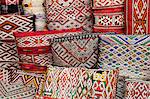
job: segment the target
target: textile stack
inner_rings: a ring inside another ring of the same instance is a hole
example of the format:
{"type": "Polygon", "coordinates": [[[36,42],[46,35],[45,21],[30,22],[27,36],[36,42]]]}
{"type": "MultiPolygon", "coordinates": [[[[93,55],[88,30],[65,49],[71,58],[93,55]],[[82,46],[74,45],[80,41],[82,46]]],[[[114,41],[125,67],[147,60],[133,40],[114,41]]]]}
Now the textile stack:
{"type": "Polygon", "coordinates": [[[150,0],[73,0],[1,0],[0,3],[0,99],[150,99],[150,0]]]}

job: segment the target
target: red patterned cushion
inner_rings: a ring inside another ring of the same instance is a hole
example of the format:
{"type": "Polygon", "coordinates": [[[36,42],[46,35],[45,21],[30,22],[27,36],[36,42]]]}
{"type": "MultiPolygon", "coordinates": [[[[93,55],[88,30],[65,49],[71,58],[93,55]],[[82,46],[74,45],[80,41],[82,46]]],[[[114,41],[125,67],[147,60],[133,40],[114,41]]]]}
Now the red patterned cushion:
{"type": "Polygon", "coordinates": [[[150,1],[148,0],[125,0],[125,8],[124,12],[125,10],[126,30],[126,34],[150,34],[150,1]]]}
{"type": "Polygon", "coordinates": [[[33,29],[33,23],[34,19],[33,21],[33,16],[29,16],[13,15],[1,15],[0,18],[0,39],[7,40],[12,40],[14,39],[13,32],[26,32],[33,31],[34,27],[33,29]]]}
{"type": "Polygon", "coordinates": [[[150,97],[150,91],[149,93],[150,89],[150,81],[146,81],[135,79],[128,79],[126,82],[126,90],[125,99],[139,99],[137,98],[142,99],[149,99],[150,97]]]}
{"type": "Polygon", "coordinates": [[[124,18],[123,9],[118,7],[119,8],[116,8],[112,9],[114,8],[99,9],[94,11],[95,22],[94,27],[94,32],[104,32],[102,33],[109,32],[114,32],[118,34],[123,34],[124,32],[124,18]]]}
{"type": "Polygon", "coordinates": [[[72,66],[77,67],[83,65],[89,68],[91,68],[96,64],[97,60],[97,56],[98,52],[97,47],[98,43],[98,39],[96,34],[83,34],[81,35],[74,36],[70,36],[63,38],[59,38],[55,39],[53,44],[52,45],[52,51],[54,63],[52,64],[59,66],[72,66]]]}
{"type": "MultiPolygon", "coordinates": [[[[59,31],[60,30],[52,31],[30,32],[21,32],[23,33],[18,32],[14,33],[14,34],[16,38],[17,46],[19,57],[21,62],[25,62],[37,64],[35,65],[22,65],[22,69],[26,69],[30,70],[31,69],[32,71],[37,70],[37,69],[38,68],[33,66],[51,66],[52,62],[52,57],[50,44],[49,40],[53,40],[53,38],[58,37],[62,37],[68,35],[72,35],[82,33],[81,29],[73,29],[69,30],[65,30],[59,31]]],[[[45,69],[41,67],[41,68],[42,70],[45,69]]],[[[39,69],[40,67],[38,67],[39,69]]]]}
{"type": "Polygon", "coordinates": [[[58,30],[65,29],[78,28],[82,27],[87,31],[92,31],[92,14],[90,3],[90,0],[54,0],[56,1],[52,0],[46,0],[46,10],[47,14],[48,28],[51,30],[58,30]]]}

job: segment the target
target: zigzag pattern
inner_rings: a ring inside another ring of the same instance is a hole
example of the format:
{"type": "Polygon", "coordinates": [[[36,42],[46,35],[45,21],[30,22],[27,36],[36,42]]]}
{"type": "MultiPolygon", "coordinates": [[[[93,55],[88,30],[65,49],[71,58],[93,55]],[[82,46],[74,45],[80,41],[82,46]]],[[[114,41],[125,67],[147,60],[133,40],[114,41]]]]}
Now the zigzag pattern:
{"type": "Polygon", "coordinates": [[[23,99],[21,98],[26,99],[33,99],[33,98],[35,94],[36,90],[34,87],[29,87],[25,86],[22,82],[18,82],[16,83],[10,84],[11,79],[12,81],[11,74],[11,70],[8,70],[0,68],[0,99],[21,99],[19,98],[23,99]]]}
{"type": "Polygon", "coordinates": [[[28,75],[26,72],[25,74],[21,72],[19,72],[16,70],[11,70],[11,74],[10,72],[11,76],[11,81],[12,85],[14,83],[22,82],[25,86],[33,87],[37,89],[38,89],[40,84],[42,80],[43,79],[44,79],[43,75],[34,75],[36,74],[32,75],[33,74],[28,75]]]}
{"type": "Polygon", "coordinates": [[[88,68],[90,68],[94,66],[97,61],[97,56],[98,52],[97,48],[98,38],[95,37],[97,36],[92,37],[92,35],[90,38],[90,36],[84,39],[83,40],[84,36],[80,35],[79,36],[69,37],[64,38],[56,39],[55,43],[52,44],[52,50],[54,62],[54,65],[61,66],[73,66],[77,67],[80,66],[84,66],[88,68]]]}
{"type": "Polygon", "coordinates": [[[19,60],[18,57],[16,46],[17,45],[13,42],[6,42],[0,41],[0,61],[18,61],[19,60]]]}

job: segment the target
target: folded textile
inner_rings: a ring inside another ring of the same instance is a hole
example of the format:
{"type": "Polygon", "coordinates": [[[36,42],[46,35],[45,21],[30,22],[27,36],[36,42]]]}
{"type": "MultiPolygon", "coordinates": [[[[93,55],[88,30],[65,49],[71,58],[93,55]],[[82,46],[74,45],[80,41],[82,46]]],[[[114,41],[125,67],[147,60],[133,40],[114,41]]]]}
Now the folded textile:
{"type": "Polygon", "coordinates": [[[62,38],[56,38],[52,44],[52,49],[53,61],[53,65],[61,66],[65,66],[69,67],[73,66],[75,67],[86,66],[88,68],[93,68],[97,62],[98,46],[98,35],[96,34],[80,34],[82,35],[70,36],[62,38]]]}
{"type": "Polygon", "coordinates": [[[36,31],[42,31],[46,29],[47,28],[46,25],[46,20],[45,9],[44,5],[45,1],[44,3],[45,0],[23,0],[23,5],[22,3],[23,7],[24,10],[25,14],[26,15],[35,15],[35,21],[36,31]]]}
{"type": "Polygon", "coordinates": [[[149,0],[125,0],[125,7],[124,14],[125,12],[125,17],[126,23],[125,21],[126,29],[126,34],[150,34],[150,27],[149,29],[150,25],[150,5],[149,0]]]}
{"type": "Polygon", "coordinates": [[[47,76],[46,82],[43,87],[43,92],[41,91],[42,92],[41,96],[46,96],[44,97],[63,99],[61,98],[68,99],[72,99],[91,98],[99,98],[111,99],[115,98],[116,90],[116,86],[117,80],[118,70],[98,70],[82,68],[74,68],[56,67],[52,67],[54,68],[49,68],[47,76]]]}
{"type": "Polygon", "coordinates": [[[17,15],[1,15],[0,18],[0,39],[5,40],[14,40],[13,32],[27,32],[32,31],[34,30],[33,23],[33,16],[17,15]]]}
{"type": "Polygon", "coordinates": [[[129,79],[127,80],[126,81],[126,90],[125,99],[139,99],[137,98],[145,99],[149,99],[150,97],[150,92],[149,94],[150,88],[150,81],[145,81],[134,79],[129,79]]]}
{"type": "Polygon", "coordinates": [[[66,0],[68,1],[64,0],[60,0],[62,1],[57,0],[53,1],[55,0],[46,0],[46,7],[47,19],[48,29],[51,30],[58,30],[65,29],[78,28],[83,27],[84,30],[90,32],[92,31],[92,24],[93,26],[92,17],[93,19],[92,14],[91,4],[90,0],[66,0]]]}

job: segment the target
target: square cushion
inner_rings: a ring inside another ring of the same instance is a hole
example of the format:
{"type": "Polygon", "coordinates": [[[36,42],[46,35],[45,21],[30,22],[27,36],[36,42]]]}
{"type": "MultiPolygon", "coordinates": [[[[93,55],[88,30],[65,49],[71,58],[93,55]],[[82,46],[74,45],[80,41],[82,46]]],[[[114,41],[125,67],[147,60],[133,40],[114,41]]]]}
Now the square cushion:
{"type": "Polygon", "coordinates": [[[147,68],[150,64],[149,62],[150,58],[150,41],[149,43],[150,37],[147,35],[141,35],[135,36],[137,35],[131,36],[133,35],[128,36],[124,35],[106,35],[108,36],[102,35],[100,38],[100,42],[101,42],[99,46],[99,67],[105,68],[120,68],[120,75],[129,77],[134,78],[144,77],[148,75],[143,72],[145,71],[141,71],[142,69],[147,68]]]}
{"type": "Polygon", "coordinates": [[[0,3],[0,14],[19,14],[19,15],[23,14],[22,0],[1,0],[0,3]]]}
{"type": "Polygon", "coordinates": [[[46,9],[47,17],[48,29],[51,30],[58,30],[65,29],[78,28],[83,27],[84,30],[90,32],[92,31],[93,22],[92,21],[92,10],[90,5],[90,3],[91,5],[90,0],[66,0],[68,1],[62,0],[46,0],[46,9]]]}
{"type": "Polygon", "coordinates": [[[99,9],[94,9],[94,30],[92,31],[96,32],[100,32],[104,33],[107,32],[115,32],[117,34],[124,34],[124,11],[123,6],[119,7],[121,6],[118,7],[114,6],[111,6],[111,8],[107,8],[103,7],[99,9]]]}
{"type": "Polygon", "coordinates": [[[70,67],[72,68],[60,67],[52,67],[54,68],[49,68],[47,75],[46,82],[44,85],[42,93],[38,93],[40,96],[52,98],[63,99],[61,98],[68,99],[80,99],[84,98],[86,99],[90,98],[103,99],[113,99],[115,98],[116,90],[117,78],[118,74],[118,70],[100,70],[81,68],[76,68],[70,67]]]}
{"type": "Polygon", "coordinates": [[[35,23],[36,29],[37,31],[41,31],[46,30],[47,26],[46,28],[46,20],[45,9],[44,5],[45,1],[44,3],[45,0],[23,0],[23,5],[22,3],[25,15],[35,15],[36,16],[35,19],[35,23]]]}
{"type": "Polygon", "coordinates": [[[14,40],[13,32],[26,32],[33,31],[34,29],[33,25],[34,19],[33,21],[33,16],[29,16],[21,15],[23,16],[19,15],[1,15],[0,18],[0,39],[5,40],[14,40]]]}
{"type": "Polygon", "coordinates": [[[125,0],[125,11],[124,9],[126,24],[126,34],[150,34],[150,27],[149,29],[150,25],[150,5],[149,0],[125,0]]]}
{"type": "Polygon", "coordinates": [[[16,38],[17,47],[19,56],[20,62],[31,63],[30,68],[29,65],[21,65],[26,67],[23,68],[25,69],[25,68],[29,70],[32,68],[33,69],[38,69],[34,67],[31,66],[39,66],[50,67],[52,63],[52,59],[51,46],[51,42],[49,41],[53,41],[53,38],[66,36],[67,35],[73,35],[77,34],[82,33],[81,29],[73,29],[69,30],[64,30],[58,31],[60,30],[54,31],[49,31],[33,32],[18,32],[14,33],[14,35],[16,38]],[[33,65],[34,64],[36,65],[33,65]]]}
{"type": "Polygon", "coordinates": [[[126,90],[125,99],[138,99],[140,97],[142,99],[149,99],[150,97],[149,91],[150,89],[150,81],[145,81],[137,79],[127,79],[126,82],[126,90]]]}
{"type": "Polygon", "coordinates": [[[62,38],[57,38],[55,39],[53,45],[52,43],[52,47],[53,61],[54,61],[53,65],[61,66],[65,66],[70,67],[70,66],[79,67],[83,65],[87,67],[87,68],[91,68],[94,67],[97,62],[98,46],[98,35],[96,34],[80,34],[82,35],[70,36],[62,38]]]}
{"type": "Polygon", "coordinates": [[[12,84],[10,84],[11,75],[9,74],[11,73],[10,70],[8,70],[0,68],[0,98],[3,99],[17,99],[15,98],[20,99],[20,98],[23,99],[21,98],[28,99],[33,99],[34,96],[36,92],[36,88],[30,86],[26,86],[21,82],[16,83],[12,84]]]}

